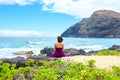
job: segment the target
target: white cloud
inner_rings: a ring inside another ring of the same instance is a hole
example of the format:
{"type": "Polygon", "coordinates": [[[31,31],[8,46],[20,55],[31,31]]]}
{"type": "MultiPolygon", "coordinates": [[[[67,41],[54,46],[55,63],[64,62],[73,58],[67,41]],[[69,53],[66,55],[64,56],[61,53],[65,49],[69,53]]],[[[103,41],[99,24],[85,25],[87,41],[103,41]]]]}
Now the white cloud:
{"type": "Polygon", "coordinates": [[[32,37],[39,37],[44,36],[45,33],[43,32],[32,31],[28,31],[16,30],[0,30],[0,36],[4,36],[9,37],[7,36],[18,37],[27,37],[25,36],[32,37]]]}
{"type": "Polygon", "coordinates": [[[0,0],[0,4],[16,4],[23,5],[34,4],[32,3],[39,1],[37,0],[0,0]]]}
{"type": "Polygon", "coordinates": [[[63,13],[74,16],[79,18],[84,17],[89,17],[94,11],[103,9],[114,10],[120,12],[120,1],[118,0],[41,0],[41,4],[43,4],[43,10],[47,10],[45,11],[50,10],[48,11],[63,13]]]}
{"type": "Polygon", "coordinates": [[[26,5],[30,4],[39,3],[42,5],[42,10],[54,12],[62,13],[74,16],[79,18],[83,17],[81,18],[85,17],[89,17],[94,11],[104,9],[112,10],[120,12],[120,0],[0,0],[0,4],[13,4],[26,5]]]}

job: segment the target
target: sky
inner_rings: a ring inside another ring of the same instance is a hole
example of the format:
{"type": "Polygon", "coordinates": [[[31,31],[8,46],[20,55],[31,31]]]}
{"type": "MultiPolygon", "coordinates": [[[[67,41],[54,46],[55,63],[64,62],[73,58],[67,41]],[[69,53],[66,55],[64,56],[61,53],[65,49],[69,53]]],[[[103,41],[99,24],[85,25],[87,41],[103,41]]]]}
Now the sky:
{"type": "Polygon", "coordinates": [[[113,10],[119,12],[120,12],[120,1],[118,0],[0,0],[0,37],[27,37],[39,37],[58,36],[60,35],[67,29],[71,26],[78,22],[80,22],[82,18],[86,18],[90,17],[92,13],[98,10],[102,10],[104,9],[109,10],[113,10]]]}

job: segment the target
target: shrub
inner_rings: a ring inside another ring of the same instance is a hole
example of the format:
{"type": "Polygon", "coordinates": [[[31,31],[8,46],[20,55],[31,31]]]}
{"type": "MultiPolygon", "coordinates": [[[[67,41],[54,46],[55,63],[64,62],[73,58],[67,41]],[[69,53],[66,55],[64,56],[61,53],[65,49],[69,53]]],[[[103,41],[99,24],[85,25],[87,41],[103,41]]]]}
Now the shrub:
{"type": "Polygon", "coordinates": [[[94,65],[96,61],[94,60],[89,60],[88,63],[88,67],[95,67],[95,65],[94,65]]]}
{"type": "Polygon", "coordinates": [[[116,55],[120,56],[120,52],[116,50],[104,50],[100,51],[96,53],[93,54],[96,55],[100,55],[98,56],[107,55],[116,55]]]}
{"type": "Polygon", "coordinates": [[[80,62],[78,63],[74,63],[67,61],[69,62],[64,62],[60,60],[55,60],[57,61],[49,61],[51,62],[41,61],[37,63],[37,64],[32,61],[33,66],[35,63],[36,65],[40,63],[44,65],[40,65],[37,69],[32,66],[20,67],[19,66],[16,70],[16,65],[14,64],[10,65],[9,63],[4,63],[0,64],[0,80],[120,80],[120,67],[113,66],[112,69],[113,67],[113,73],[112,71],[108,71],[104,69],[100,69],[93,67],[93,66],[95,62],[95,60],[90,60],[88,61],[89,65],[90,66],[87,66],[84,64],[80,62]]]}

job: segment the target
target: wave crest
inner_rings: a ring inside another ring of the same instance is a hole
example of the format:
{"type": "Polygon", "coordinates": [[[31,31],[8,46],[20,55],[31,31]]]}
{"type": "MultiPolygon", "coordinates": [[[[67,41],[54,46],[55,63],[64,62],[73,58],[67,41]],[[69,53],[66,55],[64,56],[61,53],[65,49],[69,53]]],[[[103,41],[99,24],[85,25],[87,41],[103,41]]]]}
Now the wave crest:
{"type": "Polygon", "coordinates": [[[29,41],[26,43],[34,45],[44,44],[44,42],[34,41],[29,41]]]}

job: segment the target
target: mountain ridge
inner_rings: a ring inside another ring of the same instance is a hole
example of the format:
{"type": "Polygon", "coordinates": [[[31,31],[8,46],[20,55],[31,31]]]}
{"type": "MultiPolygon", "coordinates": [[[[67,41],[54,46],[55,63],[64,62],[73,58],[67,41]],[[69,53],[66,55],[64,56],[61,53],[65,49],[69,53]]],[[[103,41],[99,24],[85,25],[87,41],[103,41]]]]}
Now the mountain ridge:
{"type": "Polygon", "coordinates": [[[70,27],[64,32],[60,35],[63,37],[73,37],[88,38],[120,38],[120,30],[119,32],[120,28],[120,13],[110,10],[97,10],[99,11],[95,11],[89,18],[84,18],[79,22],[75,24],[70,27]]]}

